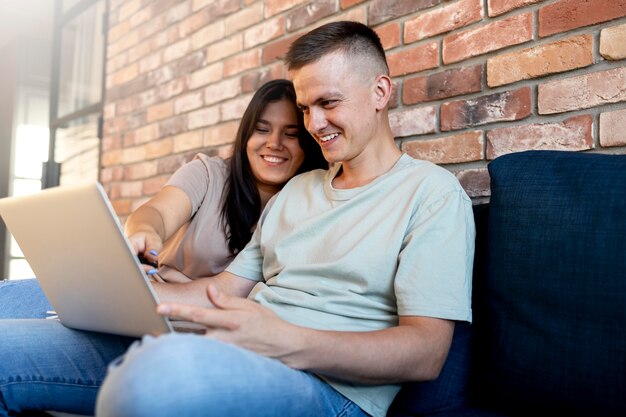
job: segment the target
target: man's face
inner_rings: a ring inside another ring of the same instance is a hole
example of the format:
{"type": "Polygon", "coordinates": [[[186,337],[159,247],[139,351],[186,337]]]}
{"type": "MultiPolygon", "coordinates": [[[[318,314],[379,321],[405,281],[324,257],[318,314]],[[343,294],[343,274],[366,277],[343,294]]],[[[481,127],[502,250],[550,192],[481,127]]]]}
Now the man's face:
{"type": "Polygon", "coordinates": [[[296,92],[299,107],[303,111],[305,126],[321,147],[323,154],[329,163],[353,161],[365,152],[375,131],[376,115],[374,81],[367,78],[366,72],[359,68],[359,62],[347,57],[341,52],[334,52],[323,57],[318,61],[291,72],[296,92]]]}

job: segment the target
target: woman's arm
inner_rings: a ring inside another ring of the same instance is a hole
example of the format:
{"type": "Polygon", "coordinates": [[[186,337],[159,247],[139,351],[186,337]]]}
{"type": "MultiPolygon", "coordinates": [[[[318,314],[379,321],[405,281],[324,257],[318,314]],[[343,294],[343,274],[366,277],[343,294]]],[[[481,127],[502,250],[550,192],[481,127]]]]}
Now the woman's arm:
{"type": "Polygon", "coordinates": [[[154,253],[159,253],[165,241],[192,217],[192,203],[187,194],[179,188],[171,186],[166,186],[147,202],[135,210],[128,218],[125,225],[125,232],[128,237],[133,248],[137,254],[142,254],[148,261],[155,262],[157,257],[154,253]]]}
{"type": "Polygon", "coordinates": [[[198,306],[209,307],[213,305],[210,301],[207,295],[207,288],[209,283],[223,293],[233,297],[242,298],[246,298],[257,282],[243,278],[225,271],[211,277],[198,278],[190,282],[180,283],[168,283],[152,282],[153,287],[157,293],[160,302],[165,303],[178,303],[198,306]]]}

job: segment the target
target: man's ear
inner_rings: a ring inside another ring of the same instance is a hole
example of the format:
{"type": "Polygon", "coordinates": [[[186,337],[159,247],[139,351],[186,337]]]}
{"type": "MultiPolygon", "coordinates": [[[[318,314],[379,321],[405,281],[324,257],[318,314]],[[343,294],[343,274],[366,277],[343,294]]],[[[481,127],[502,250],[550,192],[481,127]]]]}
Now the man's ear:
{"type": "Polygon", "coordinates": [[[393,86],[390,78],[386,75],[381,74],[376,77],[374,85],[375,89],[374,89],[376,109],[378,111],[382,110],[386,108],[391,97],[393,86]]]}

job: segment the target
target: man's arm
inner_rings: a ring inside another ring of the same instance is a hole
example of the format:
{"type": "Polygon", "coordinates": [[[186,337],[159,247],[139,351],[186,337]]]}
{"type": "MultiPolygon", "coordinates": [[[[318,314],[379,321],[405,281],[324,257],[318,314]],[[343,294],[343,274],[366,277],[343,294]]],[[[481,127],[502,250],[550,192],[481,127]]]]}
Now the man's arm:
{"type": "Polygon", "coordinates": [[[207,291],[208,298],[216,308],[209,309],[187,304],[163,304],[159,306],[159,313],[168,316],[201,323],[207,326],[207,336],[231,343],[281,361],[290,367],[361,383],[374,384],[392,383],[410,380],[431,380],[437,377],[445,361],[451,343],[454,326],[453,321],[424,317],[401,317],[398,326],[378,331],[364,332],[346,332],[322,331],[296,326],[284,321],[269,309],[249,300],[231,296],[219,291],[216,286],[208,286],[207,291]]]}

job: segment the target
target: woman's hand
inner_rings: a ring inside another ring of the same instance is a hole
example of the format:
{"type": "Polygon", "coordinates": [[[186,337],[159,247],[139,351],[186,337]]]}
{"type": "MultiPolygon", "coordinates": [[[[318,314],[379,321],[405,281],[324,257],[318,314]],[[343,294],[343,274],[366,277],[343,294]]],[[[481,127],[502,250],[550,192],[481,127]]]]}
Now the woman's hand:
{"type": "Polygon", "coordinates": [[[158,264],[158,256],[163,246],[162,238],[155,232],[149,232],[141,231],[128,236],[129,241],[135,254],[139,256],[142,263],[150,265],[153,267],[158,264]]]}

